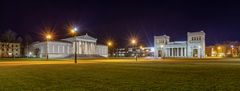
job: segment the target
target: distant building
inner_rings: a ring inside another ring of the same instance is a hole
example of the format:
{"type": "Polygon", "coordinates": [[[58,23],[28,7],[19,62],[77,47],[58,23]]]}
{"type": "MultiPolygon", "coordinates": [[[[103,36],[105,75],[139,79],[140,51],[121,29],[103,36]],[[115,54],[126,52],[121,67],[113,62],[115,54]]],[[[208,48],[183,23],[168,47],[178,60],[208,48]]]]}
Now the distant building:
{"type": "Polygon", "coordinates": [[[108,53],[108,47],[104,45],[96,45],[97,39],[90,36],[86,34],[87,35],[77,36],[76,38],[77,42],[75,42],[75,38],[74,37],[58,40],[60,41],[49,41],[48,43],[46,42],[36,42],[32,44],[30,50],[31,50],[28,54],[28,56],[42,57],[46,57],[47,53],[49,57],[50,58],[61,58],[70,57],[74,57],[75,49],[75,43],[77,43],[77,55],[80,56],[98,56],[107,57],[108,53]]]}
{"type": "Polygon", "coordinates": [[[158,36],[154,36],[154,46],[155,50],[154,55],[156,57],[177,57],[188,58],[192,58],[196,57],[201,58],[205,57],[205,33],[202,31],[198,32],[188,32],[187,35],[187,41],[178,41],[170,42],[170,37],[166,35],[158,36]]]}
{"type": "Polygon", "coordinates": [[[206,47],[206,55],[209,57],[240,57],[240,42],[234,41],[236,42],[226,42],[213,45],[206,47]]]}
{"type": "Polygon", "coordinates": [[[0,42],[0,57],[20,57],[21,54],[20,53],[21,49],[20,51],[20,43],[10,43],[0,42]]]}
{"type": "Polygon", "coordinates": [[[113,54],[115,57],[135,57],[133,56],[138,55],[140,57],[153,57],[154,51],[154,47],[143,47],[142,49],[140,48],[117,48],[113,54]]]}

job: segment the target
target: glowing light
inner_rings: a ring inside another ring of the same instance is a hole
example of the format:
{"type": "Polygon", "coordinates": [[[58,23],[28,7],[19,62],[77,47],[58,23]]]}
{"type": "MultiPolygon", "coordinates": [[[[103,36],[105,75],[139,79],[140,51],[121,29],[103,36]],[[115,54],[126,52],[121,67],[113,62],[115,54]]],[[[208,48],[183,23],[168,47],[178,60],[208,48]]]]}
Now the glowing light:
{"type": "Polygon", "coordinates": [[[132,44],[136,44],[137,43],[136,39],[132,39],[131,42],[132,44]]]}
{"type": "Polygon", "coordinates": [[[165,45],[160,45],[161,48],[165,47],[163,46],[165,45]]]}
{"type": "Polygon", "coordinates": [[[71,28],[71,33],[75,34],[78,30],[76,27],[72,29],[71,28]]]}
{"type": "Polygon", "coordinates": [[[199,50],[201,47],[202,46],[198,46],[199,50]]]}
{"type": "Polygon", "coordinates": [[[106,44],[108,44],[108,46],[112,46],[112,42],[110,41],[106,44]]]}
{"type": "Polygon", "coordinates": [[[216,48],[219,50],[222,48],[220,46],[216,48]]]}
{"type": "Polygon", "coordinates": [[[48,40],[52,38],[53,37],[49,34],[47,34],[46,36],[46,40],[47,38],[48,40]]]}
{"type": "Polygon", "coordinates": [[[234,49],[234,47],[235,46],[231,45],[231,48],[234,49]]]}
{"type": "Polygon", "coordinates": [[[144,49],[143,46],[140,46],[140,49],[143,50],[144,49]]]}
{"type": "Polygon", "coordinates": [[[32,52],[29,52],[29,55],[32,55],[32,52]]]}
{"type": "Polygon", "coordinates": [[[132,44],[136,44],[136,40],[134,38],[132,41],[132,44]]]}

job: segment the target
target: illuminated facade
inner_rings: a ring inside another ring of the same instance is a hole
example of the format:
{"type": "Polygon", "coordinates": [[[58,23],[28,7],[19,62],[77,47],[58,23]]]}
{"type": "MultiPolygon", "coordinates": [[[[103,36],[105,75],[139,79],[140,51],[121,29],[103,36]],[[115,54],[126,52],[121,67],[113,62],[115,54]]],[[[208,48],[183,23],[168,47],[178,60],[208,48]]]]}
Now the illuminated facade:
{"type": "Polygon", "coordinates": [[[133,57],[137,54],[139,57],[153,57],[154,51],[154,47],[143,47],[141,48],[117,48],[113,54],[113,56],[118,57],[133,57]]]}
{"type": "Polygon", "coordinates": [[[108,55],[108,47],[104,45],[96,45],[97,39],[90,36],[86,34],[86,35],[81,36],[77,36],[76,39],[74,37],[70,38],[62,39],[59,41],[40,42],[35,42],[37,43],[32,44],[31,52],[29,52],[29,56],[33,55],[39,57],[46,57],[47,53],[49,57],[50,58],[58,58],[73,57],[75,52],[75,43],[77,43],[77,49],[76,49],[78,57],[79,56],[100,56],[107,57],[108,55]],[[78,42],[75,42],[76,40],[78,42]]]}
{"type": "Polygon", "coordinates": [[[206,55],[209,57],[239,57],[240,55],[240,42],[236,41],[232,42],[226,42],[218,44],[213,45],[206,47],[206,55]]]}
{"type": "Polygon", "coordinates": [[[194,58],[194,57],[199,58],[204,58],[205,56],[205,33],[202,31],[198,32],[188,32],[187,35],[187,41],[178,41],[170,42],[170,37],[166,35],[160,36],[154,36],[154,46],[155,50],[154,55],[156,57],[171,57],[194,58]]]}
{"type": "Polygon", "coordinates": [[[21,47],[20,49],[20,43],[8,43],[0,42],[0,49],[1,47],[0,52],[0,57],[19,57],[20,55],[20,51],[21,47]]]}

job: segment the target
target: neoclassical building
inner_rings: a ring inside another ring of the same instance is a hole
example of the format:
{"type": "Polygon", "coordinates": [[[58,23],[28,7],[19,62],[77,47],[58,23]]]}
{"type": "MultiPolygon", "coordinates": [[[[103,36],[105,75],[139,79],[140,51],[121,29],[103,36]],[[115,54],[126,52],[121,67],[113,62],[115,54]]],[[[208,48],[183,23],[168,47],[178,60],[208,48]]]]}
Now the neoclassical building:
{"type": "Polygon", "coordinates": [[[33,43],[31,46],[31,48],[28,54],[29,56],[46,57],[47,53],[49,57],[50,58],[60,58],[73,57],[75,52],[75,47],[77,48],[77,52],[78,56],[100,56],[107,57],[108,55],[108,47],[104,45],[96,45],[97,39],[90,36],[86,34],[87,35],[77,36],[76,38],[76,42],[75,41],[75,37],[68,38],[59,40],[59,41],[38,42],[33,43]],[[77,42],[77,46],[75,46],[75,42],[76,44],[77,42]]]}
{"type": "Polygon", "coordinates": [[[205,32],[201,31],[199,32],[188,32],[187,35],[187,41],[176,41],[170,42],[170,37],[166,35],[158,36],[154,36],[154,46],[155,50],[154,55],[156,57],[171,57],[194,58],[194,57],[199,58],[204,58],[205,56],[205,32]]]}

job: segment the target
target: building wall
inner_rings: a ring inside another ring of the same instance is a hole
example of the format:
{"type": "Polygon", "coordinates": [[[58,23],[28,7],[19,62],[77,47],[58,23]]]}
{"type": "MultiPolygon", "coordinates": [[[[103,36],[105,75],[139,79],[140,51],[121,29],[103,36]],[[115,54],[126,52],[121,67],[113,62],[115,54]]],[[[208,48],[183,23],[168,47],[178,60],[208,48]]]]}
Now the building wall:
{"type": "Polygon", "coordinates": [[[31,45],[32,47],[27,55],[35,57],[46,57],[48,53],[48,57],[50,58],[61,58],[73,56],[71,55],[75,53],[75,49],[76,51],[79,56],[95,55],[97,54],[101,56],[107,57],[108,55],[108,47],[104,45],[96,45],[96,40],[98,40],[87,35],[82,35],[84,36],[78,36],[75,38],[69,38],[63,39],[60,41],[49,41],[48,43],[46,42],[38,42],[34,43],[31,45]],[[29,55],[30,54],[32,55],[29,55]]]}
{"type": "Polygon", "coordinates": [[[206,47],[206,55],[209,57],[240,57],[240,42],[224,42],[226,43],[217,44],[210,46],[206,47]]]}
{"type": "Polygon", "coordinates": [[[72,45],[70,43],[60,42],[53,41],[49,41],[47,44],[47,42],[43,42],[37,43],[32,45],[33,47],[31,51],[30,51],[32,55],[36,55],[38,57],[46,57],[47,53],[48,53],[49,58],[61,58],[66,57],[70,54],[72,53],[72,45]]]}
{"type": "Polygon", "coordinates": [[[104,57],[108,57],[108,46],[102,45],[97,45],[96,48],[96,54],[104,57]]]}
{"type": "Polygon", "coordinates": [[[20,55],[21,48],[20,47],[20,43],[6,43],[0,42],[0,49],[1,47],[0,52],[0,57],[20,57],[21,53],[20,55]]]}
{"type": "Polygon", "coordinates": [[[188,32],[188,39],[187,37],[188,41],[187,48],[188,57],[195,57],[193,56],[197,57],[196,56],[201,58],[204,57],[205,57],[205,33],[202,31],[198,32],[192,32],[194,33],[188,32]],[[194,50],[197,50],[198,54],[197,52],[198,55],[194,55],[194,50]]]}

